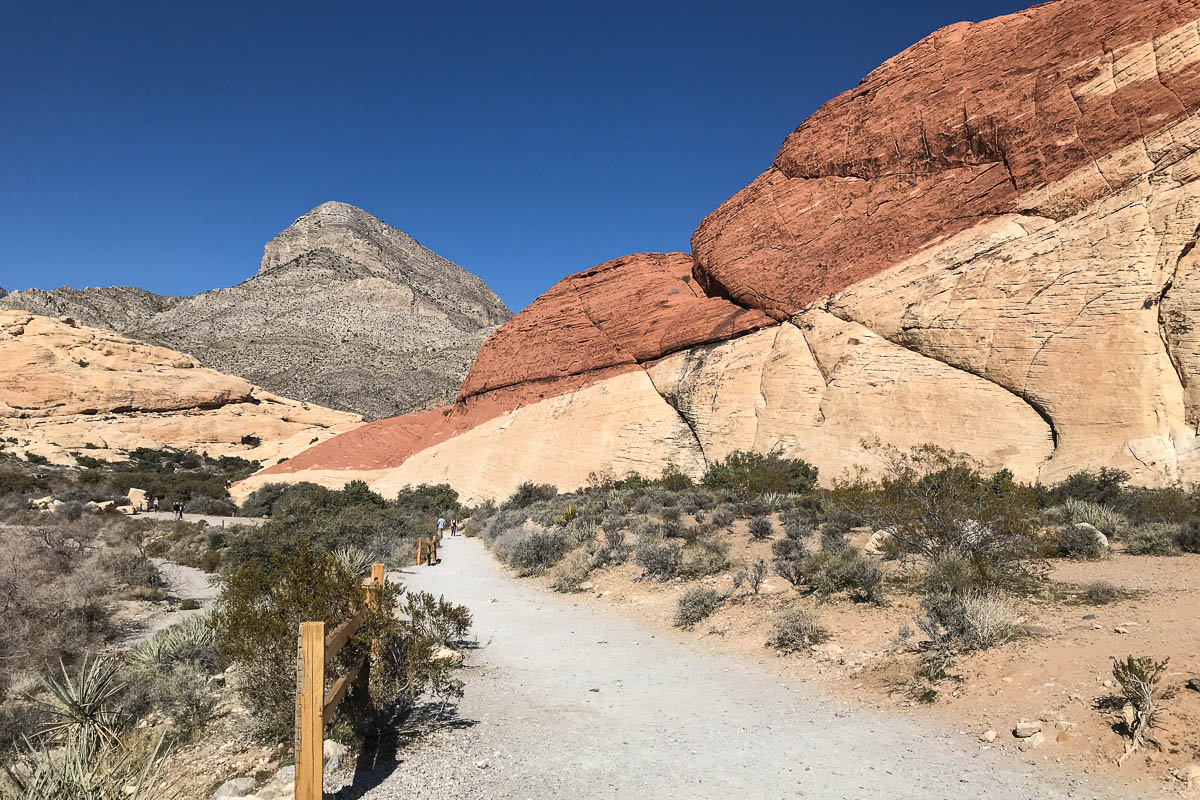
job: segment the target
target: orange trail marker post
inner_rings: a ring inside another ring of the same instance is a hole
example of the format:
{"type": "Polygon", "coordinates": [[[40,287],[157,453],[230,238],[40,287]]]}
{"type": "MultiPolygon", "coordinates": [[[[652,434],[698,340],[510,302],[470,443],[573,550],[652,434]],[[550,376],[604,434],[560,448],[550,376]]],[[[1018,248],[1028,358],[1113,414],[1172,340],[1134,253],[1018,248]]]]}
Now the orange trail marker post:
{"type": "Polygon", "coordinates": [[[323,760],[325,636],[323,622],[301,622],[299,640],[300,657],[297,666],[297,746],[295,796],[296,800],[321,800],[323,792],[323,760]]]}

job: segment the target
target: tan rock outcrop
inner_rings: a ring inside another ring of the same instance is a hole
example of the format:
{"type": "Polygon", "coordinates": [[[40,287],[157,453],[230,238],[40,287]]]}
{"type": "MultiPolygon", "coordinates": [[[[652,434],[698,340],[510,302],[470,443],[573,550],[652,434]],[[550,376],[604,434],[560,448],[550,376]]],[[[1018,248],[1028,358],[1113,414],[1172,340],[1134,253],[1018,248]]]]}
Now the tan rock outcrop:
{"type": "Polygon", "coordinates": [[[34,316],[21,312],[0,312],[0,438],[17,439],[7,449],[41,455],[57,463],[73,463],[75,453],[105,460],[121,460],[125,452],[139,447],[193,449],[214,456],[235,455],[268,463],[289,457],[320,441],[360,425],[361,417],[275,396],[242,379],[200,367],[194,358],[164,348],[146,345],[112,332],[81,326],[71,321],[34,316]],[[242,444],[243,437],[256,437],[259,444],[242,444]]]}

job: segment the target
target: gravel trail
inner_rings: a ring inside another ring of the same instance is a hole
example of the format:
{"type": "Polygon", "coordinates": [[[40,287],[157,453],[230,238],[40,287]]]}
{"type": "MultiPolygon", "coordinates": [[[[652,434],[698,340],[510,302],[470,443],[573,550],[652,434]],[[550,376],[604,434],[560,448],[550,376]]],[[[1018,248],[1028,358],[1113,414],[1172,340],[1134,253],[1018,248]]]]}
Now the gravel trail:
{"type": "Polygon", "coordinates": [[[712,653],[655,633],[607,609],[578,605],[568,596],[554,595],[507,576],[477,539],[447,539],[439,552],[443,563],[390,576],[414,588],[443,594],[472,608],[480,648],[469,653],[459,723],[399,752],[400,763],[358,770],[351,785],[347,775],[331,775],[328,787],[338,800],[409,798],[638,798],[737,798],[985,798],[990,799],[1136,797],[1129,788],[1117,789],[1086,773],[1069,776],[980,749],[969,740],[916,721],[856,707],[808,685],[786,685],[747,659],[712,653]]]}

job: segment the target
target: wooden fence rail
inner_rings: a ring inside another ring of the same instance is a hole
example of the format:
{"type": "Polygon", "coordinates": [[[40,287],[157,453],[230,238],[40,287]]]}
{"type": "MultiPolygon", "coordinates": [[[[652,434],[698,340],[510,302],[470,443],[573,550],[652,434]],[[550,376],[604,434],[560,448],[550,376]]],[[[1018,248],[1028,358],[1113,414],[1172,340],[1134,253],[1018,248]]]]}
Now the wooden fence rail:
{"type": "MultiPolygon", "coordinates": [[[[325,687],[326,668],[342,648],[361,627],[366,620],[365,606],[326,636],[324,622],[300,622],[297,667],[295,766],[295,800],[321,800],[323,796],[323,747],[325,726],[335,718],[337,708],[352,686],[366,690],[369,677],[369,658],[365,656],[345,674],[338,677],[326,692],[325,687]]],[[[375,587],[384,584],[384,564],[376,563],[371,566],[369,578],[363,587],[369,607],[375,600],[375,587]]]]}
{"type": "Polygon", "coordinates": [[[428,540],[418,537],[417,541],[416,558],[416,565],[419,566],[425,563],[431,565],[437,562],[437,554],[438,538],[432,535],[428,540]]]}

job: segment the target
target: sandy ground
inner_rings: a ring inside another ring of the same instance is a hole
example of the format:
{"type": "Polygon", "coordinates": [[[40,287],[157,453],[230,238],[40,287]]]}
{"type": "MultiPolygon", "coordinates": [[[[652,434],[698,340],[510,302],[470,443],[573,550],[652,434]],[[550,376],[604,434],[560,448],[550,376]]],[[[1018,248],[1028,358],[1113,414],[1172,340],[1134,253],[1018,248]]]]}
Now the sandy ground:
{"type": "MultiPolygon", "coordinates": [[[[1025,600],[1019,604],[1025,622],[1036,635],[961,660],[956,668],[962,680],[944,682],[934,705],[917,704],[902,691],[915,666],[915,658],[897,643],[896,634],[905,623],[911,627],[920,605],[916,597],[893,593],[884,608],[841,601],[822,604],[800,595],[778,576],[770,575],[756,598],[743,588],[728,604],[689,633],[672,628],[678,598],[692,583],[642,581],[640,568],[629,565],[592,574],[587,592],[575,596],[580,604],[612,607],[663,634],[685,639],[714,653],[730,653],[752,661],[784,681],[812,682],[860,704],[943,727],[958,736],[963,747],[998,750],[1012,764],[1058,765],[1075,775],[1101,774],[1145,790],[1178,791],[1186,788],[1177,776],[1200,759],[1200,694],[1182,686],[1187,679],[1200,676],[1200,556],[1145,557],[1118,554],[1099,562],[1056,561],[1051,573],[1055,599],[1025,600]],[[1165,682],[1177,691],[1167,702],[1156,736],[1164,748],[1140,750],[1118,769],[1115,763],[1125,742],[1113,729],[1114,717],[1097,709],[1097,701],[1114,694],[1110,658],[1129,654],[1171,658],[1165,682]],[[774,611],[789,605],[807,607],[818,614],[833,638],[809,653],[780,656],[766,646],[774,611]],[[1084,605],[1072,590],[1103,579],[1137,596],[1100,607],[1084,605]],[[1044,720],[1046,745],[1023,753],[1011,731],[1019,720],[1044,720]],[[988,729],[998,732],[994,744],[979,741],[988,729]]],[[[771,559],[770,544],[734,534],[734,560],[771,559]]],[[[726,593],[733,590],[729,574],[702,581],[726,593]]]]}
{"type": "MultiPolygon", "coordinates": [[[[510,578],[476,539],[446,539],[440,564],[392,576],[414,588],[441,593],[472,608],[480,647],[468,656],[467,692],[452,726],[400,753],[401,763],[330,778],[336,798],[621,798],[946,798],[1157,797],[1161,782],[1121,785],[1112,776],[1098,776],[1085,767],[1065,766],[1038,751],[1021,758],[977,741],[975,732],[1020,714],[1014,705],[993,721],[980,717],[962,734],[938,721],[941,709],[914,716],[873,709],[827,690],[806,674],[835,676],[850,665],[799,656],[783,659],[765,650],[749,604],[727,609],[690,634],[671,629],[668,622],[681,586],[640,584],[630,589],[629,568],[599,576],[590,594],[552,595],[534,582],[510,578]],[[736,642],[758,642],[743,652],[736,642]]],[[[838,615],[869,620],[879,612],[847,607],[827,616],[831,628],[839,629],[838,615]]],[[[874,648],[874,638],[854,644],[874,648]]]]}

